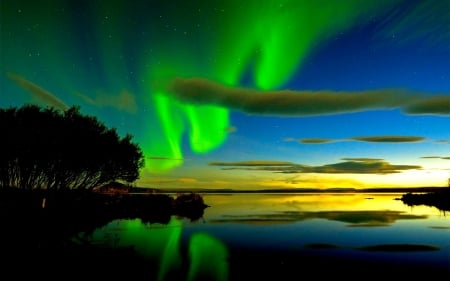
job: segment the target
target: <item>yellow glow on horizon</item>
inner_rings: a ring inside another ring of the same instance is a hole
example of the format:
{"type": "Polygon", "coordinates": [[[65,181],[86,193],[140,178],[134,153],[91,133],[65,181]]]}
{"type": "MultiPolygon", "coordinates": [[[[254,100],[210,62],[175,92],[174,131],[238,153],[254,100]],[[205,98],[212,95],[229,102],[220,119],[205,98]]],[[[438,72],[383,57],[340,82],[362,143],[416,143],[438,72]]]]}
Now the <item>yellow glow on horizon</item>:
{"type": "Polygon", "coordinates": [[[405,171],[401,173],[395,174],[391,174],[382,176],[372,175],[367,175],[366,178],[370,182],[375,186],[384,187],[445,187],[447,183],[447,179],[450,177],[450,173],[449,171],[434,169],[427,170],[417,170],[405,171]]]}
{"type": "Polygon", "coordinates": [[[137,186],[143,187],[166,188],[207,189],[225,189],[240,190],[277,189],[304,188],[324,189],[335,188],[352,188],[356,189],[375,188],[397,188],[420,187],[443,187],[447,186],[447,180],[450,176],[450,172],[440,167],[433,167],[428,169],[404,171],[400,173],[388,174],[340,174],[304,173],[290,174],[276,173],[265,171],[222,170],[211,167],[184,168],[182,167],[175,171],[164,175],[158,175],[144,174],[142,178],[137,182],[137,186]]]}

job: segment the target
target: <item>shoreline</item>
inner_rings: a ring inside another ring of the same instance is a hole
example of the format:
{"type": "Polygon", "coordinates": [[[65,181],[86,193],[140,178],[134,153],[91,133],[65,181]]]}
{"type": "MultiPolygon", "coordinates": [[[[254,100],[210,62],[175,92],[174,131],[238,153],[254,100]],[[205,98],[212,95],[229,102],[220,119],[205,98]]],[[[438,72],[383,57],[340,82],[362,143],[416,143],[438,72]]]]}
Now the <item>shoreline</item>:
{"type": "MultiPolygon", "coordinates": [[[[330,188],[326,189],[310,188],[281,189],[244,189],[240,190],[234,189],[188,189],[190,192],[207,194],[210,193],[215,194],[252,193],[260,194],[267,193],[293,194],[310,193],[412,193],[410,192],[419,193],[425,193],[441,191],[449,189],[448,187],[419,187],[415,188],[367,188],[363,189],[345,188],[330,188]]],[[[137,187],[132,192],[147,194],[149,189],[150,190],[155,193],[164,193],[169,194],[184,193],[188,190],[186,189],[160,189],[137,187]],[[138,191],[142,188],[142,192],[138,191]]]]}

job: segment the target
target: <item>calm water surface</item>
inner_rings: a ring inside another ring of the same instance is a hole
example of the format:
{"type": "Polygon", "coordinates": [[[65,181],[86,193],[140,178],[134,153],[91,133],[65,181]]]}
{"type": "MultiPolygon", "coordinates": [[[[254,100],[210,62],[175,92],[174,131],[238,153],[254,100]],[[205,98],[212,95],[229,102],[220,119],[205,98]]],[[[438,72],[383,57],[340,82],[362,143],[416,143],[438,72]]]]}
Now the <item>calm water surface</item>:
{"type": "Polygon", "coordinates": [[[156,271],[149,271],[149,280],[237,280],[260,275],[280,276],[279,281],[287,277],[279,272],[313,272],[311,268],[318,264],[325,270],[329,267],[348,266],[357,265],[360,269],[376,272],[387,270],[386,274],[397,268],[404,268],[408,270],[433,270],[423,275],[434,277],[450,276],[450,215],[433,207],[421,206],[409,207],[398,199],[402,194],[203,194],[203,198],[210,207],[206,209],[202,219],[192,222],[186,219],[173,217],[168,224],[145,224],[138,219],[113,221],[96,231],[87,238],[100,246],[115,247],[133,247],[138,254],[146,258],[156,271]]]}

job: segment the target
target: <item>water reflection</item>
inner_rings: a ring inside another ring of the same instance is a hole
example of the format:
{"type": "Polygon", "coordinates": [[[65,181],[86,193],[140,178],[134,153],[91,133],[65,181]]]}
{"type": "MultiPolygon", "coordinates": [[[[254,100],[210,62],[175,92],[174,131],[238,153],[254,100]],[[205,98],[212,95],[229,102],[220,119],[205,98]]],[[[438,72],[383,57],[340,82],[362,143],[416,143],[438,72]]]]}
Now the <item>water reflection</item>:
{"type": "Polygon", "coordinates": [[[416,270],[417,264],[435,266],[443,270],[450,265],[450,242],[448,234],[450,218],[438,209],[424,206],[408,206],[398,199],[402,195],[393,193],[355,194],[242,194],[236,195],[210,194],[204,195],[205,201],[212,206],[205,211],[205,225],[192,227],[190,231],[207,231],[225,242],[231,250],[250,249],[259,253],[279,253],[282,259],[290,254],[305,256],[308,261],[310,257],[320,257],[320,262],[332,256],[338,260],[345,258],[355,259],[369,263],[373,260],[386,263],[403,264],[407,262],[416,270]]]}
{"type": "Polygon", "coordinates": [[[148,261],[149,268],[155,268],[155,276],[150,276],[152,280],[156,280],[160,281],[167,280],[177,277],[190,281],[199,280],[210,280],[225,281],[228,277],[228,252],[227,248],[221,241],[207,233],[196,233],[191,236],[188,246],[188,260],[183,260],[184,253],[182,253],[181,236],[183,225],[182,220],[174,217],[166,224],[152,223],[145,223],[138,219],[122,219],[113,221],[102,227],[97,229],[91,234],[83,238],[100,247],[131,248],[139,255],[143,257],[148,261]]]}
{"type": "Polygon", "coordinates": [[[350,222],[367,222],[371,221],[380,222],[393,222],[398,219],[415,219],[430,216],[442,215],[443,213],[437,209],[424,206],[418,206],[410,207],[397,200],[402,194],[383,193],[371,194],[354,193],[336,194],[324,194],[319,194],[207,194],[203,195],[204,199],[212,207],[205,210],[205,218],[210,222],[221,222],[235,220],[259,222],[265,221],[273,223],[308,219],[317,218],[335,219],[350,222]]]}
{"type": "Polygon", "coordinates": [[[348,223],[348,226],[359,226],[363,227],[374,226],[386,226],[391,224],[400,219],[423,219],[428,216],[422,215],[417,215],[407,214],[397,211],[331,211],[309,212],[287,211],[281,212],[264,214],[242,215],[225,215],[220,219],[213,219],[208,221],[211,223],[227,223],[225,222],[242,223],[271,224],[280,223],[288,223],[318,218],[348,223]]]}
{"type": "Polygon", "coordinates": [[[152,276],[152,280],[164,280],[165,276],[170,272],[179,270],[181,267],[180,249],[179,244],[182,227],[181,221],[172,218],[167,224],[163,224],[155,223],[151,224],[142,222],[141,219],[115,220],[102,227],[95,230],[90,236],[85,238],[98,246],[120,248],[133,248],[137,253],[150,261],[159,268],[156,276],[152,276]]]}
{"type": "Polygon", "coordinates": [[[211,280],[224,281],[228,280],[228,263],[229,255],[228,250],[222,242],[216,238],[206,233],[202,232],[203,233],[196,233],[191,237],[189,245],[189,250],[190,264],[187,281],[199,280],[197,278],[201,280],[211,280]]]}
{"type": "Polygon", "coordinates": [[[100,246],[123,248],[129,247],[148,261],[149,280],[167,281],[172,280],[188,281],[203,280],[246,280],[271,276],[279,281],[297,271],[302,264],[302,271],[321,275],[321,272],[311,271],[318,264],[325,264],[342,277],[347,273],[347,264],[356,264],[365,270],[386,268],[395,269],[398,277],[415,276],[432,268],[437,276],[446,274],[450,265],[449,254],[450,246],[448,236],[450,218],[445,216],[437,209],[423,206],[410,207],[397,200],[398,194],[227,194],[206,194],[203,201],[211,207],[206,209],[202,220],[195,222],[174,217],[167,223],[147,223],[138,219],[128,220],[116,220],[94,231],[88,239],[100,246]]]}

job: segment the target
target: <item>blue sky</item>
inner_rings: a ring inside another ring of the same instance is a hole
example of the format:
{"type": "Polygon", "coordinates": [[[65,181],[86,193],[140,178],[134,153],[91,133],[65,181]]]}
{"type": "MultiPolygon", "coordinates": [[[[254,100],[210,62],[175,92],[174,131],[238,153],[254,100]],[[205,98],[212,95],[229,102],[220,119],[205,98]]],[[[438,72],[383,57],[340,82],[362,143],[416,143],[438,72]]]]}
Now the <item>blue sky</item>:
{"type": "Polygon", "coordinates": [[[78,104],[83,113],[93,115],[122,134],[130,133],[145,152],[146,164],[136,185],[161,188],[222,188],[237,189],[290,188],[446,186],[450,172],[450,3],[445,0],[415,1],[282,1],[160,1],[42,1],[1,1],[0,24],[1,49],[0,106],[5,107],[31,103],[63,109],[78,104]]]}

